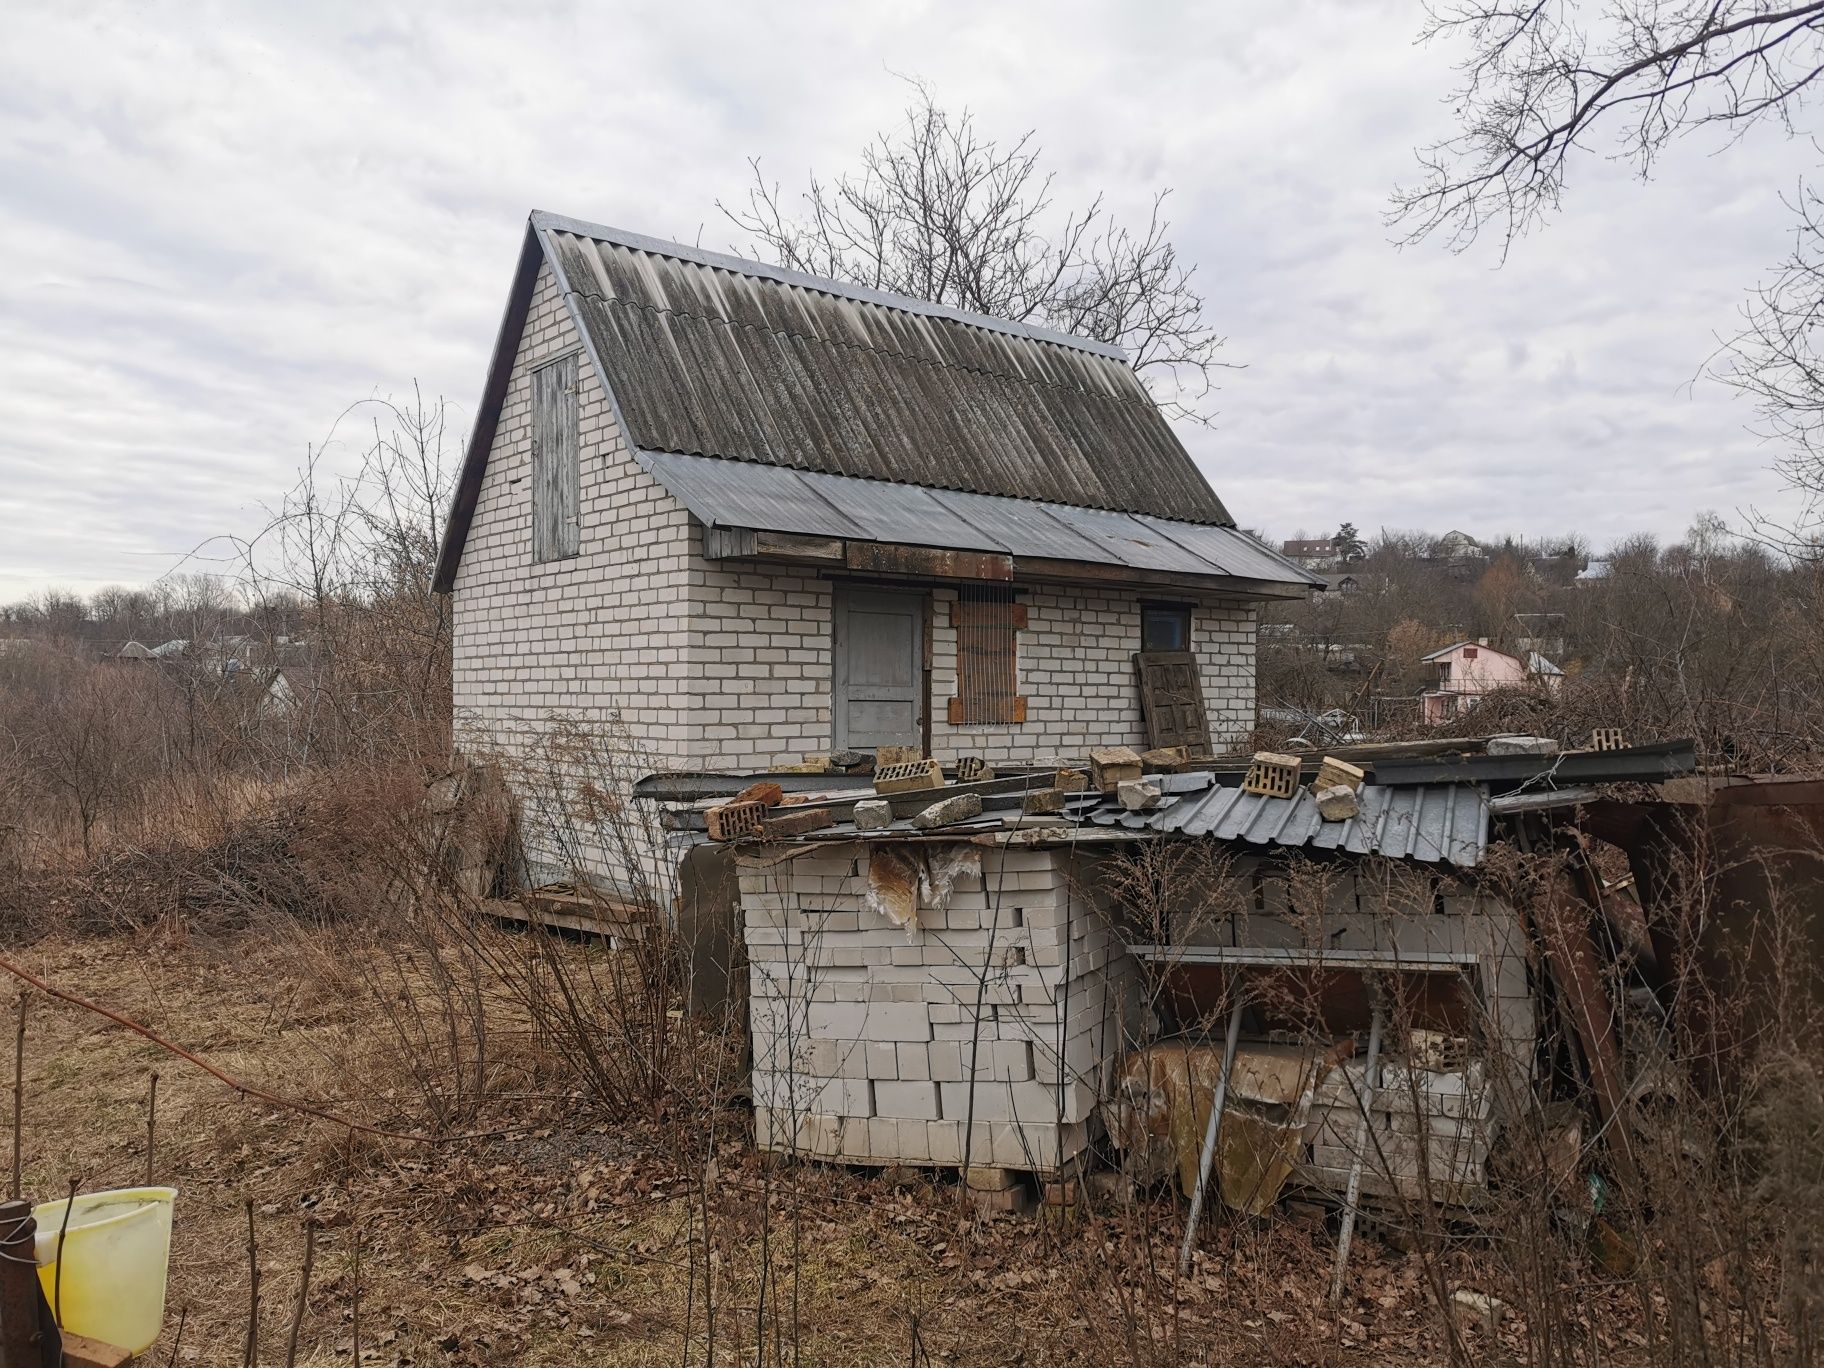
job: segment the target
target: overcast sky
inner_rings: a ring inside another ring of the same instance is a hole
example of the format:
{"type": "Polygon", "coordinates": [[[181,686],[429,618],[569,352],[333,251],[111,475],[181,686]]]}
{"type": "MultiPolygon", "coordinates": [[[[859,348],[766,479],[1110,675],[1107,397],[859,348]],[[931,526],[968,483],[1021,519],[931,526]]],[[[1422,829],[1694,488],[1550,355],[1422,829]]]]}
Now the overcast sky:
{"type": "Polygon", "coordinates": [[[352,400],[407,394],[415,380],[471,416],[527,214],[532,207],[721,248],[742,246],[713,203],[743,192],[749,155],[788,183],[850,165],[860,144],[899,116],[911,75],[997,133],[1037,132],[1064,202],[1102,191],[1125,213],[1169,186],[1176,244],[1193,261],[1230,358],[1216,430],[1181,429],[1183,439],[1241,522],[1283,536],[1337,525],[1530,534],[1582,531],[1598,545],[1639,529],[1676,537],[1698,512],[1780,503],[1745,405],[1696,375],[1751,285],[1782,252],[1803,150],[1769,133],[1716,156],[1716,144],[1681,146],[1646,187],[1598,161],[1580,168],[1562,216],[1500,266],[1494,243],[1455,258],[1439,246],[1395,249],[1382,212],[1416,145],[1448,131],[1449,52],[1413,45],[1422,16],[1414,0],[1270,0],[1266,3],[789,3],[245,4],[13,0],[0,16],[0,601],[46,587],[148,582],[213,534],[248,531],[352,400]]]}

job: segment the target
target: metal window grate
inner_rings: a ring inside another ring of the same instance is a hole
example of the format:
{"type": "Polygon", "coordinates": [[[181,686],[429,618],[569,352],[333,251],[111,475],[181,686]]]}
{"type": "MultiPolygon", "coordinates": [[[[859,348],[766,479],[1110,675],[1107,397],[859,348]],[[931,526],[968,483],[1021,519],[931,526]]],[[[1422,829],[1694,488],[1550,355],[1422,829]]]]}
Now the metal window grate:
{"type": "Polygon", "coordinates": [[[1026,625],[1026,610],[1008,584],[963,587],[952,605],[952,620],[957,642],[957,692],[950,705],[950,722],[965,725],[1015,724],[1025,720],[1025,700],[1018,692],[1017,643],[1019,630],[1026,625]]]}

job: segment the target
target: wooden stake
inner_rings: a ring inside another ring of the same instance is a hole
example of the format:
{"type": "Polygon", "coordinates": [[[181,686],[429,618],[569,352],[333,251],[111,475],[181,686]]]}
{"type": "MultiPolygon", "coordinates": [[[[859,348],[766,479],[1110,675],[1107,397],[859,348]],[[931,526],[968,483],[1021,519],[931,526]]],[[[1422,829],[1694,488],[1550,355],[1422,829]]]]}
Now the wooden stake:
{"type": "Polygon", "coordinates": [[[187,1319],[188,1308],[186,1304],[180,1311],[180,1316],[170,1355],[167,1361],[167,1368],[175,1368],[178,1358],[187,1319]]]}
{"type": "Polygon", "coordinates": [[[314,1220],[306,1223],[306,1240],[299,1291],[293,1319],[288,1338],[285,1362],[286,1368],[294,1368],[301,1326],[305,1315],[313,1261],[316,1226],[314,1220]]]}
{"type": "Polygon", "coordinates": [[[13,1091],[12,1167],[10,1197],[16,1201],[22,1197],[22,1172],[21,1161],[22,1127],[23,1065],[28,997],[26,991],[21,991],[18,1001],[15,1055],[15,1077],[13,1091]]]}
{"type": "Polygon", "coordinates": [[[256,1368],[258,1349],[259,1295],[259,1271],[254,1223],[254,1202],[247,1198],[245,1205],[247,1224],[247,1245],[250,1263],[250,1305],[248,1325],[243,1357],[243,1368],[256,1368]]]}
{"type": "Polygon", "coordinates": [[[157,1070],[150,1071],[147,1126],[146,1186],[153,1186],[155,1182],[156,1108],[159,1077],[157,1070]]]}
{"type": "Polygon", "coordinates": [[[352,1278],[352,1308],[353,1362],[358,1367],[361,1361],[361,1331],[360,1308],[362,1232],[358,1226],[354,1230],[354,1262],[352,1278]]]}

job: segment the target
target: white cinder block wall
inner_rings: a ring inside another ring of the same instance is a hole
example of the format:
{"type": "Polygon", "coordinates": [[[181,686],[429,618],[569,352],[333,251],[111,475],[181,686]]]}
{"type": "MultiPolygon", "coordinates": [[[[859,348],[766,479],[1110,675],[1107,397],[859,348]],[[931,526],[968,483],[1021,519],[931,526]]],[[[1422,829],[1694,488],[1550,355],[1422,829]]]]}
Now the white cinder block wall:
{"type": "MultiPolygon", "coordinates": [[[[1385,1072],[1371,1112],[1375,1135],[1365,1155],[1363,1191],[1462,1203],[1484,1186],[1490,1147],[1506,1110],[1531,1098],[1538,1025],[1529,971],[1529,941],[1517,912],[1505,901],[1465,880],[1425,867],[1391,861],[1302,866],[1302,873],[1288,879],[1285,863],[1244,855],[1233,858],[1226,877],[1245,893],[1242,907],[1217,918],[1204,911],[1170,911],[1174,944],[1370,951],[1409,956],[1440,954],[1472,957],[1467,966],[1480,1011],[1466,1031],[1486,1052],[1458,1068],[1411,1068],[1394,1042],[1383,1057],[1385,1072]]],[[[1334,1192],[1346,1191],[1359,1119],[1366,1061],[1359,1056],[1331,1074],[1318,1091],[1304,1134],[1309,1156],[1297,1168],[1300,1180],[1334,1192]]]]}
{"type": "Polygon", "coordinates": [[[1142,989],[1104,909],[1071,878],[1066,851],[1030,848],[982,849],[979,873],[960,876],[941,911],[922,899],[916,927],[904,930],[867,907],[869,845],[861,842],[822,847],[787,862],[738,861],[748,955],[757,1139],[763,1148],[861,1163],[970,1164],[1054,1172],[1089,1144],[1093,1113],[1113,1062],[1131,1041],[1142,1008],[1142,989]]]}

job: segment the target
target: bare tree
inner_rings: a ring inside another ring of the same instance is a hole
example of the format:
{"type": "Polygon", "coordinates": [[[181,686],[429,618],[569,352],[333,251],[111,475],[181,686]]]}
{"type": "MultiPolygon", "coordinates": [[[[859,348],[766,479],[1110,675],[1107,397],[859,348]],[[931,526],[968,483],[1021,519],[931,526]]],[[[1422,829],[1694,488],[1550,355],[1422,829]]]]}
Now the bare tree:
{"type": "MultiPolygon", "coordinates": [[[[1503,250],[1558,207],[1571,168],[1602,141],[1613,156],[1647,178],[1669,142],[1709,126],[1737,139],[1766,119],[1791,131],[1811,87],[1824,70],[1824,0],[1608,0],[1437,0],[1422,36],[1468,43],[1454,100],[1462,126],[1455,135],[1420,151],[1423,176],[1395,191],[1392,218],[1414,240],[1440,234],[1460,250],[1492,224],[1502,233],[1503,250]]],[[[1769,434],[1791,445],[1777,467],[1806,502],[1795,524],[1763,527],[1767,539],[1797,554],[1816,556],[1824,463],[1824,392],[1812,329],[1824,309],[1824,242],[1817,195],[1801,186],[1793,253],[1748,303],[1744,331],[1724,345],[1709,371],[1755,400],[1769,434]]]]}
{"type": "Polygon", "coordinates": [[[1569,168],[1599,135],[1609,137],[1615,155],[1646,177],[1670,140],[1713,124],[1738,137],[1761,119],[1776,118],[1789,129],[1806,92],[1824,68],[1824,0],[1794,5],[1776,0],[1613,0],[1601,7],[1582,0],[1444,0],[1431,6],[1423,37],[1468,42],[1461,85],[1452,98],[1461,120],[1460,132],[1419,152],[1424,173],[1418,182],[1395,191],[1393,216],[1415,240],[1442,231],[1454,246],[1464,246],[1493,222],[1510,243],[1558,206],[1569,168]]]}
{"type": "Polygon", "coordinates": [[[1797,517],[1780,520],[1755,514],[1755,529],[1760,538],[1790,555],[1809,561],[1824,560],[1824,360],[1815,331],[1824,323],[1824,197],[1802,185],[1793,206],[1798,220],[1789,254],[1744,306],[1744,328],[1726,343],[1709,369],[1753,400],[1761,417],[1763,434],[1784,448],[1774,467],[1802,501],[1797,517]]]}
{"type": "Polygon", "coordinates": [[[1168,236],[1164,190],[1155,195],[1147,222],[1134,228],[1113,219],[1099,194],[1079,210],[1058,211],[1053,203],[1053,174],[1040,169],[1042,151],[1030,130],[1008,145],[981,133],[968,109],[954,117],[936,104],[929,89],[920,84],[902,125],[879,135],[863,150],[860,169],[829,180],[811,174],[797,214],[752,158],[753,182],[743,203],[717,207],[787,267],[1020,322],[1030,322],[1120,346],[1168,413],[1207,423],[1213,416],[1206,408],[1223,340],[1207,325],[1192,266],[1182,262],[1168,236]]]}

